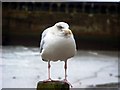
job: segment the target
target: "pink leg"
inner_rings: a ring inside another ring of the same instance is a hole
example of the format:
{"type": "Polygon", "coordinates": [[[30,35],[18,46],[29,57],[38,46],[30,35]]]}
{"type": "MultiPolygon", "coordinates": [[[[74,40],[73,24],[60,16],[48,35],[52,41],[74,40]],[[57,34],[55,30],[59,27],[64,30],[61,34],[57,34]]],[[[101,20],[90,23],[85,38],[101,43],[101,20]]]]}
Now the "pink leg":
{"type": "Polygon", "coordinates": [[[50,66],[50,61],[48,61],[48,80],[51,80],[50,75],[50,70],[51,64],[50,66]]]}
{"type": "Polygon", "coordinates": [[[65,68],[65,81],[67,81],[67,59],[65,62],[64,70],[65,68]]]}
{"type": "Polygon", "coordinates": [[[50,61],[48,61],[48,79],[46,80],[44,80],[44,82],[51,81],[53,80],[50,78],[50,70],[51,64],[50,66],[50,61]]]}
{"type": "Polygon", "coordinates": [[[66,59],[64,68],[65,70],[65,77],[64,82],[68,83],[72,88],[72,85],[68,82],[67,77],[67,61],[66,59]]]}

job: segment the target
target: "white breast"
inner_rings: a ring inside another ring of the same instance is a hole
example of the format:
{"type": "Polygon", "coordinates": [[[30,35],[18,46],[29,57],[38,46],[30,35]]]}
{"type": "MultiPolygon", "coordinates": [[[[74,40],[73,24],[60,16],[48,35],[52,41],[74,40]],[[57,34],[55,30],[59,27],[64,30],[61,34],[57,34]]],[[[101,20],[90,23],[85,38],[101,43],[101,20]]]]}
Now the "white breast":
{"type": "Polygon", "coordinates": [[[41,54],[42,58],[46,60],[50,60],[54,61],[61,60],[67,60],[69,58],[73,57],[75,55],[76,49],[76,45],[73,37],[72,36],[68,38],[62,37],[63,36],[58,36],[51,34],[50,35],[49,32],[45,38],[45,45],[41,54]]]}

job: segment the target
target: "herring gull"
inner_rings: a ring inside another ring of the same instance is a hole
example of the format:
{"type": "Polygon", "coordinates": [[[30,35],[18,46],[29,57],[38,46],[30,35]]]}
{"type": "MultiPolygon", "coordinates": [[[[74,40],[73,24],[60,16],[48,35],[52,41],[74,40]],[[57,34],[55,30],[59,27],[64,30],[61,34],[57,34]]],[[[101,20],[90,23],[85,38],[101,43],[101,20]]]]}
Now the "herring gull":
{"type": "Polygon", "coordinates": [[[40,53],[43,61],[47,61],[48,63],[48,79],[45,81],[52,81],[51,77],[50,76],[50,70],[51,64],[50,66],[50,61],[56,61],[60,60],[65,62],[64,69],[65,67],[65,77],[64,82],[67,82],[68,84],[67,77],[67,60],[75,55],[76,51],[76,44],[74,38],[74,37],[71,30],[69,29],[69,25],[67,23],[63,22],[59,22],[57,23],[53,26],[48,28],[43,31],[40,44],[40,53]]]}

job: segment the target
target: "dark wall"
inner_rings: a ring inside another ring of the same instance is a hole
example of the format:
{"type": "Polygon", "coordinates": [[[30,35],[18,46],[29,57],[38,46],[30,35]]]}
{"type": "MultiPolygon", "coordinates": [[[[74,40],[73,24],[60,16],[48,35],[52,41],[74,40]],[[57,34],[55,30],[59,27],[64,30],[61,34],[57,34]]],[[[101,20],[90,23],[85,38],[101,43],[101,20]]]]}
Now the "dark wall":
{"type": "Polygon", "coordinates": [[[75,36],[76,41],[77,43],[77,47],[81,49],[111,49],[115,50],[118,49],[118,41],[120,30],[119,31],[120,26],[119,7],[118,3],[1,3],[3,4],[2,9],[2,32],[3,30],[2,39],[2,44],[5,45],[20,45],[35,46],[39,46],[40,36],[41,38],[41,32],[48,27],[53,25],[57,22],[60,21],[64,21],[68,23],[75,36]]]}

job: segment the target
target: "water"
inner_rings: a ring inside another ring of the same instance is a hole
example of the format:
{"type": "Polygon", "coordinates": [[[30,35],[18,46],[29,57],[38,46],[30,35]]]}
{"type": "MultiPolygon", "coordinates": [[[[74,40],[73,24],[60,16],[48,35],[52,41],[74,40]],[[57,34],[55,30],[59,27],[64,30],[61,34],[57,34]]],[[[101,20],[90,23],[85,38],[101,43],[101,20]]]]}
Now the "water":
{"type": "MultiPolygon", "coordinates": [[[[0,80],[2,80],[2,84],[0,84],[2,88],[36,88],[38,81],[41,81],[47,79],[47,62],[42,61],[40,56],[39,49],[40,48],[34,47],[14,46],[5,46],[0,48],[0,51],[2,51],[2,56],[1,54],[0,59],[3,61],[0,61],[0,72],[2,68],[2,77],[0,77],[0,80]]],[[[76,56],[68,60],[68,81],[72,84],[74,88],[85,87],[89,87],[87,86],[93,85],[109,83],[114,83],[118,82],[118,52],[116,51],[94,51],[86,50],[88,51],[81,50],[77,52],[76,56]]],[[[57,62],[51,62],[52,67],[51,68],[51,78],[57,80],[63,80],[64,78],[64,62],[59,61],[57,62]]],[[[0,74],[1,76],[1,72],[0,74]]]]}

